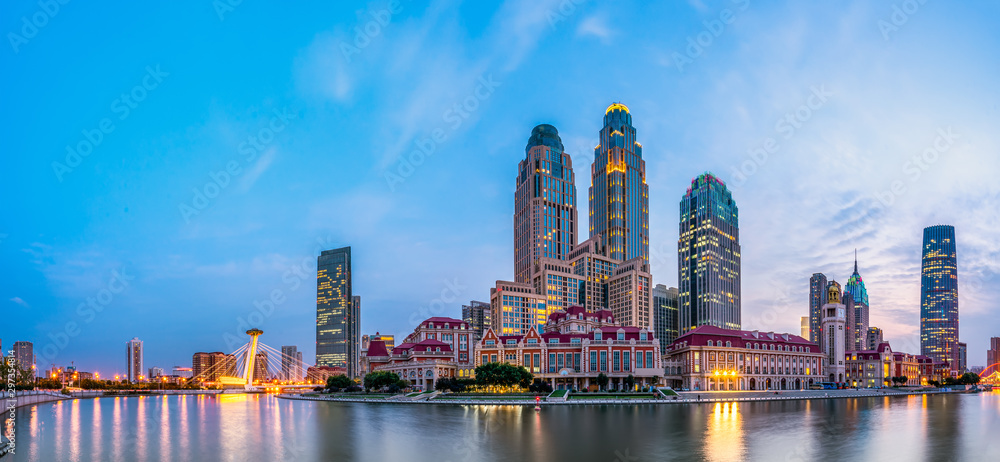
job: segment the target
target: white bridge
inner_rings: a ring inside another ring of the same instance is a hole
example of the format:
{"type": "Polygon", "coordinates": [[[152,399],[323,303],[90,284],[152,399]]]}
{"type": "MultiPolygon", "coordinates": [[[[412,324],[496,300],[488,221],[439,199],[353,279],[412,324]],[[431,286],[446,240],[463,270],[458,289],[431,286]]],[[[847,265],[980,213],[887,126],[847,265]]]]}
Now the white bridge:
{"type": "Polygon", "coordinates": [[[247,392],[276,391],[283,389],[308,388],[316,388],[317,384],[302,383],[302,373],[308,368],[305,363],[259,341],[259,336],[264,332],[260,329],[254,328],[246,331],[251,340],[227,356],[227,360],[218,362],[206,370],[202,371],[196,376],[192,378],[192,382],[199,383],[214,383],[228,389],[241,389],[247,392]],[[268,365],[269,361],[278,361],[278,365],[291,365],[292,370],[299,371],[295,380],[288,380],[278,383],[268,382],[268,377],[263,377],[263,381],[255,380],[256,370],[269,371],[268,365]],[[259,360],[264,363],[258,364],[259,360]]]}

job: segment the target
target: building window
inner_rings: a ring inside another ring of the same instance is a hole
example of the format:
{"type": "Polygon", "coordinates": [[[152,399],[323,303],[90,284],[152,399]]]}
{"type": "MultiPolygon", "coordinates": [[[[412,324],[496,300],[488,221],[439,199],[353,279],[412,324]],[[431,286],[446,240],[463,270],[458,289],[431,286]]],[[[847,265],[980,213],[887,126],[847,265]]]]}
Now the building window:
{"type": "Polygon", "coordinates": [[[649,368],[654,368],[655,366],[653,352],[651,351],[647,351],[646,354],[646,367],[649,368]]]}
{"type": "Polygon", "coordinates": [[[600,330],[598,330],[594,332],[594,339],[595,341],[599,341],[602,340],[602,334],[600,330]]]}
{"type": "Polygon", "coordinates": [[[577,372],[581,372],[581,354],[579,353],[574,353],[573,358],[574,356],[574,365],[573,369],[577,372]]]}
{"type": "Polygon", "coordinates": [[[645,366],[643,361],[644,357],[642,353],[643,352],[637,352],[636,357],[636,367],[637,369],[646,367],[645,366]]]}
{"type": "Polygon", "coordinates": [[[528,340],[527,338],[527,343],[530,344],[537,344],[537,339],[535,338],[529,338],[528,340]]]}
{"type": "Polygon", "coordinates": [[[495,340],[487,340],[484,342],[485,346],[494,346],[495,344],[495,340]]]}
{"type": "Polygon", "coordinates": [[[624,351],[623,354],[623,366],[624,366],[623,370],[625,371],[629,371],[631,370],[630,365],[630,352],[628,351],[624,351]]]}
{"type": "Polygon", "coordinates": [[[532,356],[533,358],[532,369],[534,373],[540,373],[541,370],[540,365],[540,354],[536,353],[532,356]]]}
{"type": "Polygon", "coordinates": [[[550,338],[549,341],[550,344],[557,344],[559,343],[559,339],[557,338],[550,338]]]}
{"type": "Polygon", "coordinates": [[[591,351],[590,354],[590,371],[597,371],[597,365],[598,367],[597,358],[597,352],[595,351],[591,351]]]}
{"type": "Polygon", "coordinates": [[[548,357],[548,372],[555,372],[555,354],[549,354],[548,357]]]}
{"type": "Polygon", "coordinates": [[[601,351],[600,354],[600,370],[602,371],[606,371],[608,370],[607,365],[607,351],[601,351]]]}
{"type": "Polygon", "coordinates": [[[732,346],[731,341],[727,341],[726,343],[726,347],[728,348],[732,346]]]}
{"type": "Polygon", "coordinates": [[[708,340],[707,342],[707,346],[712,347],[710,346],[714,346],[712,340],[708,340]]]}
{"type": "Polygon", "coordinates": [[[621,370],[620,361],[620,351],[614,351],[613,354],[613,361],[614,371],[617,372],[621,370]]]}
{"type": "Polygon", "coordinates": [[[497,362],[497,355],[495,354],[491,355],[490,356],[491,362],[497,362]]]}
{"type": "Polygon", "coordinates": [[[640,332],[640,340],[642,341],[646,341],[648,340],[647,336],[647,332],[640,332]]]}
{"type": "Polygon", "coordinates": [[[624,332],[618,332],[617,335],[617,340],[619,341],[623,341],[625,340],[625,336],[624,332]]]}

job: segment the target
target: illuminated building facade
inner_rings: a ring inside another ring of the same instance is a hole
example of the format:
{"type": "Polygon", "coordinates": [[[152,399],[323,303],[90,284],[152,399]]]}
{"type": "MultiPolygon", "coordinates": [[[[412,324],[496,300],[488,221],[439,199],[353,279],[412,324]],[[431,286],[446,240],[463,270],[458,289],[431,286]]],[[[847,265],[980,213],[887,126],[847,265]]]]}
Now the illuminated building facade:
{"type": "Polygon", "coordinates": [[[218,352],[198,352],[193,355],[192,360],[191,376],[193,381],[204,382],[217,382],[221,376],[226,376],[232,377],[236,375],[237,363],[237,359],[235,355],[218,352]]]}
{"type": "Polygon", "coordinates": [[[472,378],[474,374],[474,363],[473,354],[475,343],[471,327],[465,321],[444,317],[432,317],[420,323],[414,331],[390,351],[379,341],[372,341],[366,355],[370,372],[381,370],[397,373],[401,379],[408,382],[411,386],[428,390],[433,390],[437,380],[444,378],[472,378]]]}
{"type": "MultiPolygon", "coordinates": [[[[13,345],[13,357],[20,368],[24,370],[31,370],[35,365],[33,349],[33,343],[26,341],[16,341],[13,345]]],[[[34,370],[31,374],[35,375],[34,370]]]]}
{"type": "Polygon", "coordinates": [[[656,336],[660,343],[661,351],[665,351],[668,345],[672,343],[679,335],[679,293],[678,288],[674,287],[667,288],[664,284],[658,284],[654,286],[652,293],[653,297],[652,301],[654,316],[654,329],[656,336]]]}
{"type": "Polygon", "coordinates": [[[850,294],[853,301],[853,306],[851,312],[853,319],[849,326],[850,328],[851,338],[848,343],[848,349],[855,350],[860,350],[867,346],[867,342],[866,338],[869,326],[869,300],[867,290],[864,282],[858,270],[858,265],[857,258],[855,255],[854,271],[847,282],[844,287],[845,299],[847,294],[850,294]]]}
{"type": "Polygon", "coordinates": [[[800,318],[800,336],[804,338],[810,338],[810,316],[804,316],[800,318]]]}
{"type": "Polygon", "coordinates": [[[715,391],[744,390],[795,390],[808,389],[810,385],[824,381],[824,356],[818,345],[802,337],[785,333],[733,330],[704,325],[683,334],[672,343],[664,354],[666,369],[664,378],[670,386],[692,390],[715,391]]]}
{"type": "Polygon", "coordinates": [[[526,333],[531,327],[543,325],[548,315],[547,306],[547,297],[536,293],[533,285],[506,281],[497,281],[495,287],[491,289],[491,326],[494,331],[507,335],[526,333]]]}
{"type": "Polygon", "coordinates": [[[967,352],[967,344],[963,342],[958,342],[958,348],[959,352],[958,357],[958,374],[963,374],[968,371],[967,352]]]}
{"type": "Polygon", "coordinates": [[[129,381],[135,382],[139,381],[144,372],[143,365],[143,342],[136,337],[127,342],[127,377],[129,381]]]}
{"type": "Polygon", "coordinates": [[[824,356],[823,369],[827,376],[827,382],[844,383],[846,371],[844,362],[847,349],[847,337],[845,333],[847,322],[847,307],[841,303],[841,286],[835,281],[831,281],[828,286],[828,303],[822,307],[822,326],[823,338],[822,349],[824,356]]]}
{"type": "Polygon", "coordinates": [[[821,312],[822,308],[827,302],[827,291],[828,281],[826,276],[822,273],[814,273],[810,278],[809,310],[810,330],[808,338],[813,342],[818,344],[821,343],[821,330],[822,326],[821,321],[822,316],[821,312]]]}
{"type": "Polygon", "coordinates": [[[1000,337],[992,337],[990,340],[990,348],[987,352],[987,363],[986,367],[989,368],[995,365],[1000,362],[1000,337]]]}
{"type": "Polygon", "coordinates": [[[741,326],[741,259],[739,237],[738,208],[724,182],[711,174],[705,173],[692,180],[691,185],[680,203],[680,217],[678,251],[680,306],[680,324],[682,333],[703,325],[710,325],[727,329],[739,330],[741,326]]]}
{"type": "Polygon", "coordinates": [[[555,127],[547,124],[535,126],[525,148],[525,159],[519,163],[516,181],[514,224],[515,281],[521,283],[531,283],[534,278],[533,270],[537,261],[543,257],[565,261],[577,240],[577,216],[575,179],[570,156],[563,152],[563,145],[555,127]]]}
{"type": "Polygon", "coordinates": [[[281,368],[280,379],[288,381],[298,381],[302,379],[304,372],[301,360],[301,352],[298,351],[297,346],[281,346],[281,368]]]}
{"type": "Polygon", "coordinates": [[[492,309],[489,303],[473,300],[467,305],[462,305],[462,320],[468,323],[475,333],[475,340],[478,341],[487,328],[491,327],[492,309]]]}
{"type": "Polygon", "coordinates": [[[959,364],[959,316],[958,281],[955,231],[953,226],[945,225],[926,227],[923,233],[921,288],[921,354],[928,356],[956,372],[959,364]]]}
{"type": "Polygon", "coordinates": [[[537,378],[548,382],[555,389],[596,389],[596,378],[603,373],[609,378],[608,388],[618,390],[624,389],[624,379],[631,374],[639,387],[654,385],[663,372],[658,341],[650,329],[619,325],[610,310],[587,311],[584,307],[576,306],[553,312],[541,329],[533,327],[523,334],[511,335],[500,335],[490,328],[476,346],[475,366],[493,362],[503,362],[524,367],[537,378]]]}
{"type": "Polygon", "coordinates": [[[649,239],[648,186],[645,180],[645,163],[642,157],[642,147],[636,140],[636,135],[629,110],[624,104],[614,103],[607,108],[603,127],[600,131],[600,143],[595,149],[595,157],[591,170],[591,185],[589,189],[589,236],[602,235],[609,250],[610,258],[621,261],[641,258],[644,264],[649,264],[649,239]]]}
{"type": "Polygon", "coordinates": [[[357,373],[360,356],[360,297],[352,293],[351,247],[323,251],[318,258],[317,271],[316,365],[345,368],[349,377],[354,377],[357,373]]]}
{"type": "Polygon", "coordinates": [[[877,327],[869,327],[866,342],[867,343],[866,348],[868,350],[875,350],[879,344],[883,343],[884,339],[882,330],[877,327]]]}

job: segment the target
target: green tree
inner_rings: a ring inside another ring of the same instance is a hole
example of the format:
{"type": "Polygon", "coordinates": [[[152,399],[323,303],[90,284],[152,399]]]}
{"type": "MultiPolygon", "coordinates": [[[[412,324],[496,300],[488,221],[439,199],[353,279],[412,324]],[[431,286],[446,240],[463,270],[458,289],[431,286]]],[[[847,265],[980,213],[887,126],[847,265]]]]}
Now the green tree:
{"type": "MultiPolygon", "coordinates": [[[[365,375],[363,382],[364,390],[380,390],[391,385],[400,385],[401,380],[398,374],[388,371],[376,371],[365,375]]],[[[405,387],[405,382],[402,386],[405,387]]]]}
{"type": "Polygon", "coordinates": [[[498,362],[494,362],[478,366],[475,371],[476,380],[479,385],[486,387],[499,387],[503,388],[514,387],[529,388],[533,377],[524,367],[498,362]]]}
{"type": "Polygon", "coordinates": [[[14,376],[15,390],[28,390],[34,388],[34,378],[30,369],[24,369],[19,367],[15,362],[11,355],[0,360],[0,379],[5,383],[4,387],[6,388],[6,383],[9,377],[14,376]]]}
{"type": "Polygon", "coordinates": [[[961,376],[958,380],[960,384],[967,385],[975,385],[979,383],[980,379],[977,373],[967,372],[961,376]]]}
{"type": "Polygon", "coordinates": [[[624,384],[627,391],[631,391],[634,390],[635,383],[635,379],[633,375],[629,374],[624,380],[624,384]]]}
{"type": "Polygon", "coordinates": [[[333,389],[344,389],[354,385],[354,382],[344,374],[341,374],[333,376],[327,378],[326,387],[328,390],[333,389]]]}
{"type": "Polygon", "coordinates": [[[531,392],[548,394],[553,391],[552,387],[549,382],[536,378],[535,378],[528,388],[531,392]]]}
{"type": "Polygon", "coordinates": [[[596,383],[599,387],[600,390],[605,390],[608,384],[609,380],[608,376],[602,372],[598,375],[596,379],[596,383]]]}

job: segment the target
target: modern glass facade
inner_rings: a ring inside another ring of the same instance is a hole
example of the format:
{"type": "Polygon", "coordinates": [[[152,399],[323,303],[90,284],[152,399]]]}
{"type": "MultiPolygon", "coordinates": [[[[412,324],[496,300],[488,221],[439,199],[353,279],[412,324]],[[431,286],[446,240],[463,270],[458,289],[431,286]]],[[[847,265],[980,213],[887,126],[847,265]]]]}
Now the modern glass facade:
{"type": "Polygon", "coordinates": [[[347,369],[349,378],[357,375],[360,343],[360,297],[353,295],[351,272],[351,247],[323,251],[318,258],[317,271],[316,366],[341,367],[347,369]]]}
{"type": "Polygon", "coordinates": [[[679,335],[679,293],[678,289],[674,287],[668,288],[662,284],[657,284],[652,291],[653,298],[654,324],[655,336],[659,340],[661,351],[666,351],[666,347],[670,345],[679,335]]]}
{"type": "Polygon", "coordinates": [[[814,273],[810,279],[809,310],[809,335],[807,338],[812,342],[819,344],[822,340],[822,308],[827,302],[827,289],[828,281],[826,276],[822,273],[814,273]]]}
{"type": "Polygon", "coordinates": [[[680,203],[680,217],[678,251],[680,306],[680,324],[681,334],[703,325],[710,325],[726,329],[741,330],[741,250],[739,240],[738,208],[724,182],[710,173],[706,173],[694,179],[680,203]]]}
{"type": "Polygon", "coordinates": [[[953,370],[958,370],[959,360],[959,333],[958,282],[955,231],[953,226],[945,225],[925,227],[923,235],[921,286],[921,354],[930,357],[936,362],[946,363],[953,370]]]}
{"type": "Polygon", "coordinates": [[[852,334],[852,338],[848,340],[847,345],[849,350],[864,350],[868,343],[866,339],[869,327],[869,299],[866,287],[862,277],[859,273],[857,259],[855,257],[854,269],[853,273],[844,287],[845,297],[849,293],[853,301],[853,323],[849,326],[852,334]]]}
{"type": "Polygon", "coordinates": [[[564,148],[555,126],[546,124],[535,126],[525,148],[525,159],[519,163],[516,181],[514,224],[515,281],[521,283],[531,283],[535,272],[535,265],[542,256],[565,261],[577,240],[577,216],[575,179],[570,156],[564,153],[564,148]]]}
{"type": "Polygon", "coordinates": [[[642,147],[636,140],[636,134],[628,107],[617,102],[607,108],[603,127],[600,131],[600,144],[596,147],[589,193],[589,236],[602,235],[608,248],[608,255],[611,259],[623,261],[641,257],[644,264],[649,264],[649,234],[648,189],[645,179],[645,164],[642,158],[642,147]]]}

